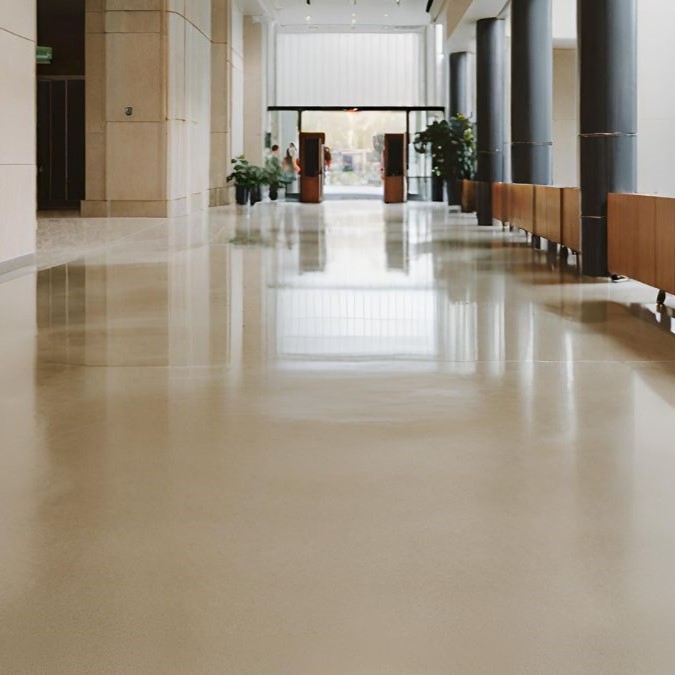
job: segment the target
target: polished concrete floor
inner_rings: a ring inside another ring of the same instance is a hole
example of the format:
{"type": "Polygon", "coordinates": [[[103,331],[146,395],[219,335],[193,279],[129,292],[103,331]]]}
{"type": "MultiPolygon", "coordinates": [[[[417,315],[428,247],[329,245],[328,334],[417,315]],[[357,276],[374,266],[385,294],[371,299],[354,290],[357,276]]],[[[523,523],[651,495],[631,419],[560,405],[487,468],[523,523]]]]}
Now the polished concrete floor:
{"type": "Polygon", "coordinates": [[[2,674],[424,675],[669,674],[675,671],[675,340],[671,316],[655,311],[655,290],[633,282],[616,285],[577,277],[575,269],[528,247],[522,234],[475,228],[472,218],[450,215],[443,206],[332,202],[321,207],[262,204],[249,217],[226,208],[177,221],[42,220],[38,272],[7,276],[0,286],[0,668],[2,674]]]}

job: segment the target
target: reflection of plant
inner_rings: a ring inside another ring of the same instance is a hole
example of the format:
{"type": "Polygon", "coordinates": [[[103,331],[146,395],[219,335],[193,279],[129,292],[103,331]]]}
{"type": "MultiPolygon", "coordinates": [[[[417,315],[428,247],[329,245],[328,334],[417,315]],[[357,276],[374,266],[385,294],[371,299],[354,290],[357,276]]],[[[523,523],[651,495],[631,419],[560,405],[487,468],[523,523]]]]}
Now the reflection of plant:
{"type": "Polygon", "coordinates": [[[262,171],[263,182],[272,188],[277,188],[281,185],[288,185],[293,182],[293,175],[284,171],[281,162],[278,157],[268,157],[265,163],[265,167],[262,171]]]}
{"type": "Polygon", "coordinates": [[[474,179],[477,152],[474,125],[468,118],[462,115],[456,115],[448,121],[433,122],[426,130],[417,134],[414,141],[414,146],[417,152],[423,154],[431,151],[433,170],[434,174],[447,180],[474,179]]]}
{"type": "Polygon", "coordinates": [[[253,165],[242,155],[232,159],[233,167],[233,171],[227,178],[227,182],[234,182],[238,187],[252,188],[258,186],[261,181],[260,168],[253,165]]]}

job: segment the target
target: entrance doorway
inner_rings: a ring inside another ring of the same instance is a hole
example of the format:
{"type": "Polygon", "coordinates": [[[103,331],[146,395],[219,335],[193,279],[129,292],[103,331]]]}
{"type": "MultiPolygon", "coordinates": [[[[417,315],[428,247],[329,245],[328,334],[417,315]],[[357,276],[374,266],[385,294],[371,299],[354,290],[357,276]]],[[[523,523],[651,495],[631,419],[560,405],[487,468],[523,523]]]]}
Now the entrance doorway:
{"type": "MultiPolygon", "coordinates": [[[[444,118],[444,107],[401,107],[395,108],[359,107],[269,107],[268,140],[270,145],[278,144],[283,155],[292,143],[297,148],[299,132],[325,132],[326,144],[330,154],[326,154],[327,163],[324,195],[326,199],[383,199],[383,184],[381,172],[382,153],[385,133],[407,133],[409,146],[407,154],[408,200],[431,200],[432,168],[430,154],[420,155],[413,148],[414,134],[424,130],[432,121],[444,118]]],[[[294,196],[298,189],[292,184],[287,190],[287,195],[294,196]]]]}
{"type": "Polygon", "coordinates": [[[85,196],[85,13],[84,0],[37,0],[37,33],[41,56],[37,64],[37,198],[39,210],[78,209],[85,196]]]}
{"type": "Polygon", "coordinates": [[[326,135],[326,173],[324,193],[326,199],[345,198],[382,199],[383,193],[382,168],[381,162],[385,133],[406,133],[406,113],[398,111],[354,111],[308,111],[303,114],[303,131],[323,130],[326,135]]]}

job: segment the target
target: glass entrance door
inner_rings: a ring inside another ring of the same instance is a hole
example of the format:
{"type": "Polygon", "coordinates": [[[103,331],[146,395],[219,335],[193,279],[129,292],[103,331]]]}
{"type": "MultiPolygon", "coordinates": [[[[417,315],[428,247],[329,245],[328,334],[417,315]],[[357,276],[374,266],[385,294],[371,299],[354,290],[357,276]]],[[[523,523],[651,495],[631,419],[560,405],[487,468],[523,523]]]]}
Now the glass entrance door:
{"type": "Polygon", "coordinates": [[[430,153],[422,154],[417,152],[414,147],[414,141],[416,134],[425,130],[430,123],[444,119],[441,111],[421,110],[415,110],[408,113],[409,140],[408,157],[408,199],[428,201],[431,199],[432,165],[430,153]]]}
{"type": "Polygon", "coordinates": [[[325,196],[344,197],[382,198],[383,193],[382,172],[382,152],[385,133],[404,133],[406,129],[406,113],[399,111],[316,111],[303,111],[302,120],[303,131],[323,131],[326,135],[326,169],[325,196]]]}

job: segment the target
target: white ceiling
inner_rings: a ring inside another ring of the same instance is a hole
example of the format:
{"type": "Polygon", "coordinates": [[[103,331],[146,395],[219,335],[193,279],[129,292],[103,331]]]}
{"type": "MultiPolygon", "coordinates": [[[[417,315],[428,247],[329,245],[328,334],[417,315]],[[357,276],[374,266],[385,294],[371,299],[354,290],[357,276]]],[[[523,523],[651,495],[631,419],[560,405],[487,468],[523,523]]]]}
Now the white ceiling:
{"type": "Polygon", "coordinates": [[[351,0],[311,0],[311,5],[307,5],[306,0],[269,0],[277,10],[277,23],[283,27],[305,25],[310,22],[313,26],[334,28],[338,26],[350,28],[355,17],[355,27],[374,26],[380,29],[389,26],[419,26],[428,24],[431,20],[426,10],[427,0],[400,0],[400,5],[394,0],[356,0],[356,4],[351,0]],[[311,16],[311,21],[307,23],[306,16],[311,16]]]}

